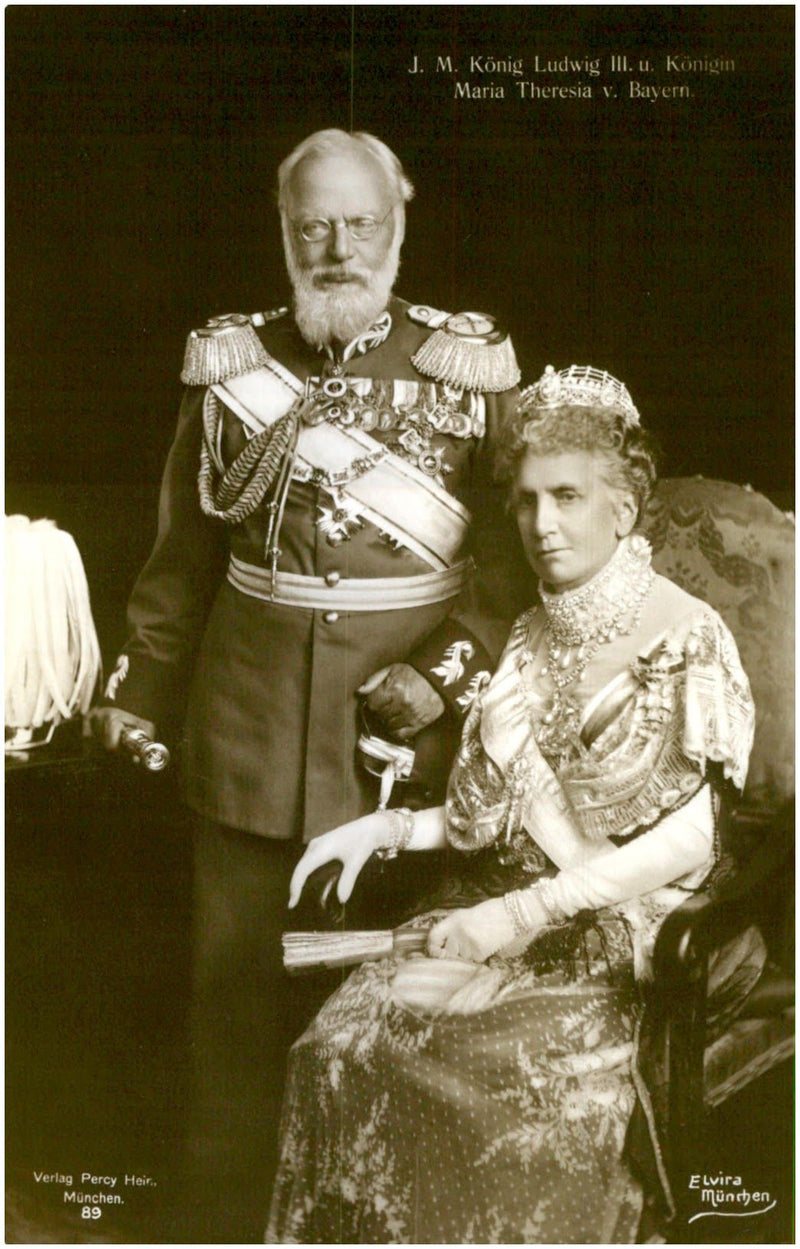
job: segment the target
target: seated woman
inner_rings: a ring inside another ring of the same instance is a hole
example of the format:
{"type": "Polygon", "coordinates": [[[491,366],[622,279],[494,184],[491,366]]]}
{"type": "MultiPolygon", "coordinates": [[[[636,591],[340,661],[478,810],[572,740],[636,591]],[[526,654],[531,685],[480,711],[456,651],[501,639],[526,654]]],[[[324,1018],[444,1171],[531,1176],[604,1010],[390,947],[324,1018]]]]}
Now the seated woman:
{"type": "Polygon", "coordinates": [[[295,905],[307,876],[326,861],[342,860],[339,896],[345,900],[369,855],[450,846],[450,869],[433,909],[414,922],[429,929],[426,955],[364,964],[334,993],[292,1052],[282,1128],[281,1157],[267,1238],[270,1243],[627,1243],[636,1239],[644,1198],[622,1150],[637,1096],[646,1096],[633,1068],[651,951],[662,918],[707,879],[716,861],[716,792],[727,781],[743,786],[752,738],[753,705],[734,642],[717,613],[652,571],[647,540],[632,533],[654,483],[653,461],[627,388],[606,374],[575,366],[557,375],[552,369],[523,394],[506,446],[513,509],[529,563],[540,579],[539,601],[516,622],[496,673],[475,696],[443,809],[376,812],[312,841],[294,874],[289,905],[295,905]]]}

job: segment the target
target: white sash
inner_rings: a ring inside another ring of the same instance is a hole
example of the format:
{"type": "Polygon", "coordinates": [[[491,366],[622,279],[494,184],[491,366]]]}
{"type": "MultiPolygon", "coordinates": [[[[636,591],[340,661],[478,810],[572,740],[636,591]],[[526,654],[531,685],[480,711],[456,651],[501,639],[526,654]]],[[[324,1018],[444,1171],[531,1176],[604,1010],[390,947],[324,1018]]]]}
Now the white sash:
{"type": "MultiPolygon", "coordinates": [[[[365,474],[335,489],[357,503],[359,514],[438,570],[448,569],[459,554],[471,519],[468,509],[420,469],[391,452],[364,431],[351,427],[346,429],[323,422],[315,426],[302,425],[297,444],[298,464],[335,473],[347,468],[353,460],[381,450],[384,454],[380,461],[365,474]]],[[[270,365],[211,386],[213,393],[255,434],[285,415],[305,390],[302,382],[274,360],[270,365]]]]}
{"type": "Polygon", "coordinates": [[[275,361],[271,361],[269,365],[213,385],[211,389],[218,397],[242,422],[253,434],[258,433],[285,415],[305,390],[304,384],[289,371],[275,361]]]}

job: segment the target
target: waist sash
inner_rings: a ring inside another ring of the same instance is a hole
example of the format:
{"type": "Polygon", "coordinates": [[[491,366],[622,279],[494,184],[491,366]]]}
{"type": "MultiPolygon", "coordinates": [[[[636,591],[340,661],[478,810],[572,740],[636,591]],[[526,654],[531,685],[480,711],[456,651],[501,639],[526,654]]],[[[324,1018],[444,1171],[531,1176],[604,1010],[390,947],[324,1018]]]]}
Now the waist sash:
{"type": "MultiPolygon", "coordinates": [[[[297,461],[301,465],[333,474],[343,471],[356,459],[379,450],[384,453],[378,463],[361,476],[334,489],[355,502],[360,514],[393,539],[401,543],[439,572],[450,567],[463,545],[471,517],[468,509],[427,475],[358,428],[343,428],[324,422],[315,426],[302,425],[297,444],[297,461]]],[[[210,387],[214,393],[254,434],[262,431],[288,412],[305,390],[302,382],[274,360],[270,365],[210,387]]]]}

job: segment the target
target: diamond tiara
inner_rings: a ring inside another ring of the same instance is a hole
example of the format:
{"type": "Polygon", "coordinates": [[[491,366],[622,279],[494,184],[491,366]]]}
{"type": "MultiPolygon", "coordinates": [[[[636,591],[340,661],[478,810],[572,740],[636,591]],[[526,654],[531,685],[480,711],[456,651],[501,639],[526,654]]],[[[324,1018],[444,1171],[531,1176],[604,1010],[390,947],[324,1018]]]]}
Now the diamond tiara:
{"type": "Polygon", "coordinates": [[[640,422],[639,414],[625,385],[608,373],[589,366],[574,365],[557,373],[552,366],[548,364],[542,377],[535,383],[527,387],[521,392],[518,411],[533,415],[538,410],[544,415],[546,410],[568,405],[604,408],[621,416],[627,427],[639,426],[640,422]]]}

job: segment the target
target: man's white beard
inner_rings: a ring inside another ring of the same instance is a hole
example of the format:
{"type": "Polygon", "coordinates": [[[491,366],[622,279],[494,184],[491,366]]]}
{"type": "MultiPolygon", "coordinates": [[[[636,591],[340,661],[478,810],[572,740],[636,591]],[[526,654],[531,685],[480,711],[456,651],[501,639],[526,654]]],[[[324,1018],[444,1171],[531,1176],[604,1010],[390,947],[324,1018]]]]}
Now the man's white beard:
{"type": "Polygon", "coordinates": [[[343,264],[321,264],[311,269],[303,269],[296,260],[288,227],[284,219],[283,228],[284,248],[287,268],[294,292],[295,318],[302,337],[317,350],[334,341],[346,344],[370,327],[385,310],[398,273],[401,244],[397,232],[383,263],[376,271],[351,261],[343,264]],[[325,273],[354,275],[359,280],[321,286],[315,285],[314,277],[325,273]]]}

